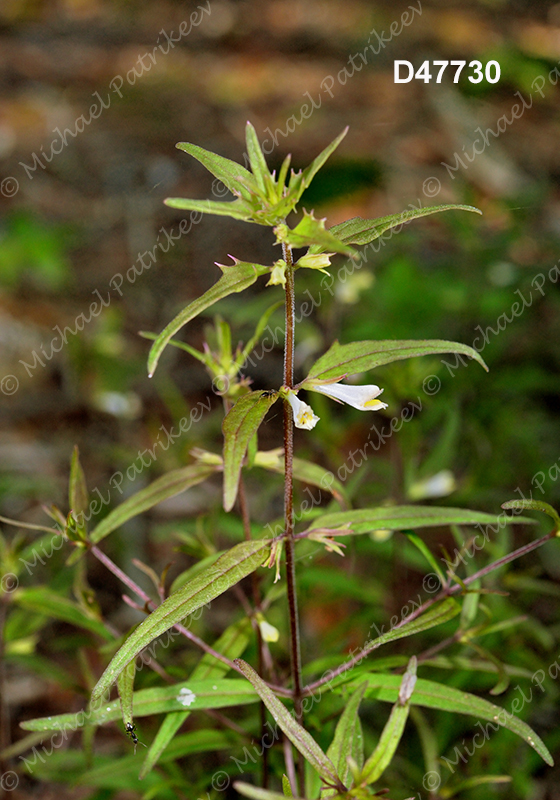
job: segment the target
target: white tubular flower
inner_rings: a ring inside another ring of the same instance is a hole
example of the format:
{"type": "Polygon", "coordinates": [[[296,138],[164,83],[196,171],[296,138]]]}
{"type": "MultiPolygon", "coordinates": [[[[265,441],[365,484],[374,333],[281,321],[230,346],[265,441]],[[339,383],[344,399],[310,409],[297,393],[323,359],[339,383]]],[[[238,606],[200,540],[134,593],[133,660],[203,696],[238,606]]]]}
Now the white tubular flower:
{"type": "Polygon", "coordinates": [[[359,410],[366,411],[375,411],[387,408],[387,404],[376,399],[381,394],[383,390],[375,385],[357,385],[353,386],[339,383],[325,384],[306,387],[310,390],[324,394],[334,399],[345,403],[359,410]]]}
{"type": "Polygon", "coordinates": [[[293,410],[294,420],[295,427],[307,430],[313,429],[319,420],[319,416],[315,415],[311,407],[307,404],[299,399],[293,391],[290,391],[285,395],[293,410]]]}

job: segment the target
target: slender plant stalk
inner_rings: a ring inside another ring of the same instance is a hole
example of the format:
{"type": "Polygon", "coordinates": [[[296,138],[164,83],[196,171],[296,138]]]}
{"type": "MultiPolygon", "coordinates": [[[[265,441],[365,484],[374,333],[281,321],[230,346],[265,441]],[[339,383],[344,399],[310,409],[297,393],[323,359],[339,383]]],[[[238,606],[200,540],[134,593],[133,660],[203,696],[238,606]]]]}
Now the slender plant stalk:
{"type": "MultiPolygon", "coordinates": [[[[293,411],[288,401],[284,399],[284,459],[285,471],[284,498],[286,573],[290,623],[290,649],[294,707],[296,721],[303,724],[302,693],[302,673],[295,563],[293,496],[293,465],[294,449],[293,426],[293,411]]],[[[283,253],[286,264],[285,305],[285,331],[284,374],[283,378],[284,386],[291,389],[293,385],[295,328],[295,294],[293,261],[290,247],[283,243],[283,253]]],[[[304,758],[299,754],[298,764],[300,792],[304,784],[304,758]]]]}

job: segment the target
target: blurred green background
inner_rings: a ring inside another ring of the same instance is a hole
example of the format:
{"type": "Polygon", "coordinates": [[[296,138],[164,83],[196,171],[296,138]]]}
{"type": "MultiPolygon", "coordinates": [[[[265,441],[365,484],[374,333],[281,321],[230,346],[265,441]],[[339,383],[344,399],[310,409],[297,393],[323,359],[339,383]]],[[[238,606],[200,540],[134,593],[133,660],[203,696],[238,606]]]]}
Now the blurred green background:
{"type": "MultiPolygon", "coordinates": [[[[66,511],[69,458],[77,443],[90,490],[119,501],[113,475],[123,472],[122,492],[129,495],[166,470],[188,462],[193,445],[220,448],[221,404],[198,363],[169,347],[153,380],[146,375],[147,342],[138,331],[160,331],[182,306],[213,284],[228,255],[267,264],[280,256],[265,228],[207,216],[180,236],[181,213],[162,205],[166,196],[219,197],[221,188],[199,164],[173,147],[184,140],[242,162],[245,121],[250,119],[270,150],[269,163],[277,167],[289,151],[294,167],[303,167],[348,124],[349,134],[310,188],[303,204],[332,225],[352,216],[374,217],[402,211],[410,204],[470,203],[484,211],[482,217],[456,211],[408,224],[352,275],[327,292],[321,275],[303,275],[298,286],[316,299],[317,308],[299,325],[296,369],[299,377],[333,339],[436,338],[456,340],[479,348],[491,371],[450,359],[419,359],[383,368],[369,379],[383,386],[388,412],[375,418],[381,432],[407,403],[422,398],[422,410],[347,482],[354,502],[427,500],[497,512],[506,499],[532,496],[560,506],[559,366],[560,356],[560,4],[520,2],[387,2],[300,0],[246,1],[3,0],[0,19],[0,515],[44,523],[41,505],[55,503],[66,511]],[[502,68],[499,83],[470,84],[465,71],[456,85],[447,71],[442,82],[394,84],[393,60],[408,59],[417,67],[426,59],[497,61],[502,68]],[[168,428],[210,397],[212,410],[140,475],[126,476],[126,468],[168,428]],[[139,257],[159,243],[163,245],[147,269],[139,269],[139,257]]],[[[163,505],[131,524],[111,547],[124,565],[136,556],[160,569],[174,558],[173,576],[184,566],[167,535],[182,526],[188,542],[201,511],[220,502],[218,482],[163,505]]],[[[520,607],[549,628],[535,647],[540,656],[519,656],[533,670],[557,645],[559,552],[550,544],[510,576],[525,593],[520,607]]],[[[313,436],[298,436],[301,452],[333,470],[368,437],[371,419],[318,398],[314,406],[322,419],[313,436]]],[[[281,293],[276,289],[224,301],[218,310],[232,323],[233,339],[247,341],[261,313],[281,293]]],[[[105,614],[116,624],[131,620],[121,608],[120,591],[94,563],[88,574],[105,614]]],[[[279,482],[263,485],[263,475],[248,480],[257,522],[263,523],[281,513],[279,482]]],[[[246,371],[256,389],[280,385],[283,353],[280,346],[246,371]]],[[[418,570],[404,555],[386,608],[399,608],[416,586],[418,570]]],[[[34,715],[45,701],[45,684],[40,681],[13,701],[13,717],[34,715]]],[[[328,617],[328,596],[305,618],[311,639],[342,620],[328,617]]],[[[181,336],[201,348],[211,317],[193,322],[181,336]]],[[[280,446],[280,418],[270,420],[260,433],[263,448],[280,446]]],[[[538,797],[560,797],[549,772],[538,797]]],[[[498,546],[519,544],[537,533],[524,531],[498,546]]],[[[515,797],[538,796],[519,779],[515,797]]],[[[68,668],[75,643],[59,645],[68,668]]],[[[48,577],[69,590],[60,558],[60,573],[48,577]]],[[[384,559],[393,564],[398,546],[389,541],[384,559]]],[[[69,696],[66,688],[54,707],[61,712],[69,696]]],[[[512,640],[508,652],[513,660],[520,643],[512,640]]]]}

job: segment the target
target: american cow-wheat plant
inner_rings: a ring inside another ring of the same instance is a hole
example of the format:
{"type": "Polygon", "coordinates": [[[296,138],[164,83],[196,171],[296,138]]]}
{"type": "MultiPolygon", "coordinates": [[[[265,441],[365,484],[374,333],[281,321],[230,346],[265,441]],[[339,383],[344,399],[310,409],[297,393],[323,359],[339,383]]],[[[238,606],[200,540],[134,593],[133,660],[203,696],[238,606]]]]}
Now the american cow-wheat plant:
{"type": "MultiPolygon", "coordinates": [[[[302,269],[327,273],[335,254],[358,260],[357,247],[369,244],[386,231],[415,218],[447,210],[478,211],[465,205],[439,205],[374,219],[353,218],[332,227],[304,210],[294,227],[287,223],[306,188],[346,135],[344,130],[304,171],[291,171],[288,155],[277,174],[269,170],[252,124],[246,123],[247,168],[190,143],[177,146],[198,160],[233,193],[235,200],[220,202],[173,198],[166,201],[170,207],[223,216],[272,228],[283,257],[267,265],[232,259],[211,288],[184,308],[153,341],[148,360],[148,375],[153,375],[165,346],[172,343],[203,363],[224,402],[222,454],[199,448],[193,451],[193,463],[164,475],[120,504],[88,532],[83,514],[89,503],[77,450],[71,462],[69,516],[52,511],[65,538],[76,546],[71,563],[88,550],[135,593],[146,618],[109,651],[113,654],[92,691],[89,706],[81,712],[24,722],[26,731],[67,731],[83,728],[86,745],[97,726],[120,719],[135,748],[139,742],[140,778],[157,777],[154,768],[194,752],[247,748],[242,728],[222,710],[256,703],[260,712],[244,721],[254,727],[249,761],[262,764],[259,786],[238,780],[240,757],[228,761],[226,781],[223,763],[208,779],[208,789],[217,797],[232,777],[237,793],[258,800],[286,797],[373,798],[385,788],[384,774],[396,753],[411,709],[415,723],[423,719],[415,707],[421,706],[498,723],[516,733],[550,765],[553,761],[543,741],[524,721],[484,699],[416,675],[422,660],[411,654],[399,668],[385,668],[368,657],[381,646],[446,623],[461,613],[461,599],[479,597],[481,577],[554,537],[559,520],[545,503],[529,506],[552,513],[556,525],[550,534],[461,579],[451,564],[445,573],[415,531],[438,526],[495,525],[496,516],[452,507],[386,504],[376,508],[350,508],[343,485],[326,468],[294,455],[294,426],[309,431],[322,424],[312,405],[316,393],[373,415],[386,407],[378,385],[351,382],[353,377],[395,361],[432,354],[457,353],[486,367],[479,353],[466,345],[442,340],[333,342],[299,383],[294,382],[296,280],[302,269]],[[351,652],[328,652],[314,665],[302,665],[297,582],[306,562],[296,563],[296,552],[308,542],[343,556],[344,539],[379,530],[407,532],[441,582],[440,589],[389,629],[351,652]],[[218,475],[223,474],[223,508],[240,514],[245,540],[222,552],[214,551],[175,580],[167,597],[163,580],[153,574],[160,602],[149,596],[100,549],[101,540],[132,518],[165,499],[218,475]],[[264,291],[283,292],[285,315],[283,384],[258,391],[250,390],[251,381],[241,372],[278,303],[276,296],[247,344],[232,351],[230,326],[219,317],[216,322],[217,346],[200,351],[173,338],[190,321],[224,297],[247,289],[265,277],[264,291]],[[167,683],[155,674],[150,686],[134,692],[135,671],[146,647],[160,659],[166,652],[151,643],[166,633],[166,644],[181,634],[204,652],[193,672],[167,683]],[[271,536],[256,536],[243,474],[256,468],[284,474],[284,515],[271,536]],[[205,607],[230,589],[240,598],[245,617],[223,630],[211,646],[191,631],[190,624],[205,607]],[[359,712],[366,698],[393,706],[376,743],[366,749],[359,712]],[[283,450],[261,451],[258,445],[259,426],[276,403],[283,412],[283,450]],[[272,656],[280,633],[264,616],[273,604],[285,603],[288,621],[285,648],[290,654],[290,668],[272,656]],[[293,486],[298,481],[323,489],[330,501],[304,514],[295,514],[293,486]],[[151,743],[141,743],[135,720],[157,713],[165,715],[151,743]],[[329,718],[337,714],[328,742],[323,739],[320,705],[327,696],[329,718]],[[201,713],[197,728],[178,734],[187,717],[201,713]],[[115,683],[119,697],[111,701],[109,693],[115,683]],[[216,730],[216,720],[227,726],[223,734],[216,730]]],[[[173,792],[175,773],[167,771],[165,781],[152,786],[158,797],[195,795],[173,792]]],[[[106,640],[116,638],[90,610],[91,623],[106,640]]],[[[517,515],[528,503],[511,501],[512,523],[526,520],[517,515]]],[[[431,768],[440,770],[431,748],[431,768]]]]}

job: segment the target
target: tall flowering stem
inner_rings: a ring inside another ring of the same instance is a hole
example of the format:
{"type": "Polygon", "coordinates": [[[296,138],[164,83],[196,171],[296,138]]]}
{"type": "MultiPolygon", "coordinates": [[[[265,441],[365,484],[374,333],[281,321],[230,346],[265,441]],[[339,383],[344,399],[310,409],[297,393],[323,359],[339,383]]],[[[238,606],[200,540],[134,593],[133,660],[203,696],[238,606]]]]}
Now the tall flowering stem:
{"type": "MultiPolygon", "coordinates": [[[[296,584],[294,546],[293,481],[293,458],[294,454],[293,433],[293,411],[289,402],[284,399],[284,447],[285,469],[284,508],[285,517],[287,589],[290,620],[290,646],[294,704],[296,719],[302,723],[302,678],[299,625],[296,584]]],[[[294,272],[291,248],[283,243],[283,256],[287,266],[285,273],[286,278],[285,289],[285,324],[284,385],[288,388],[293,388],[295,305],[294,272]]]]}

